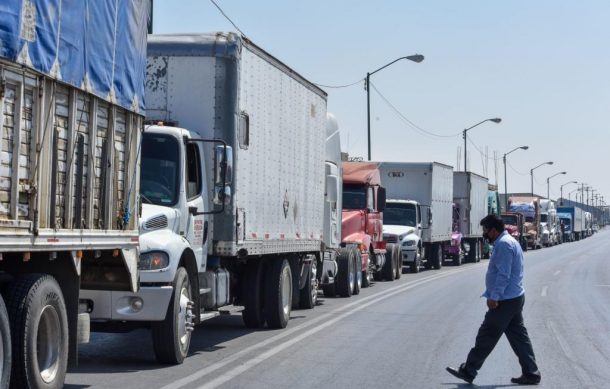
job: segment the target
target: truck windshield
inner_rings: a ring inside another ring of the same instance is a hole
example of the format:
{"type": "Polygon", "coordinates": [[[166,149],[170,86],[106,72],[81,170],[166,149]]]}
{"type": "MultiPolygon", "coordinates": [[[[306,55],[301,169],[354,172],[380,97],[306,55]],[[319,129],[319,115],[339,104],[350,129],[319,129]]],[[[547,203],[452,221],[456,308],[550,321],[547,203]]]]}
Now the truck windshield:
{"type": "Polygon", "coordinates": [[[501,218],[505,224],[512,225],[516,225],[518,224],[517,217],[512,215],[502,215],[501,218]]]}
{"type": "Polygon", "coordinates": [[[141,186],[140,191],[143,202],[166,206],[174,206],[178,200],[180,171],[179,154],[180,156],[178,141],[173,137],[165,135],[145,133],[143,136],[141,148],[141,163],[140,182],[141,186]]]}
{"type": "Polygon", "coordinates": [[[546,214],[541,214],[540,222],[544,223],[547,222],[548,215],[546,214]]]}
{"type": "Polygon", "coordinates": [[[367,193],[367,187],[362,185],[345,185],[343,188],[343,209],[367,209],[367,201],[366,197],[367,193]]]}
{"type": "Polygon", "coordinates": [[[414,227],[416,226],[416,209],[414,204],[402,203],[387,203],[385,209],[383,213],[384,224],[391,225],[398,225],[414,227]]]}

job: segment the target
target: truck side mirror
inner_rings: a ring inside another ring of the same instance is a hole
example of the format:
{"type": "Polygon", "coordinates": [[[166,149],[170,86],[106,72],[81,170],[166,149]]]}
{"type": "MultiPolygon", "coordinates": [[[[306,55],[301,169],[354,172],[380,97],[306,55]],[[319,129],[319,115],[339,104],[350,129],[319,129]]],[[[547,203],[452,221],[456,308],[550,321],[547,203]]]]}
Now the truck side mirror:
{"type": "Polygon", "coordinates": [[[377,210],[382,213],[385,209],[386,205],[386,189],[383,187],[379,186],[377,192],[377,210]]]}
{"type": "Polygon", "coordinates": [[[220,145],[215,147],[215,186],[222,186],[226,185],[231,184],[232,180],[233,160],[233,154],[232,147],[228,146],[220,145]]]}
{"type": "Polygon", "coordinates": [[[338,180],[336,176],[327,176],[326,179],[326,201],[329,202],[336,202],[338,198],[338,180]]]}

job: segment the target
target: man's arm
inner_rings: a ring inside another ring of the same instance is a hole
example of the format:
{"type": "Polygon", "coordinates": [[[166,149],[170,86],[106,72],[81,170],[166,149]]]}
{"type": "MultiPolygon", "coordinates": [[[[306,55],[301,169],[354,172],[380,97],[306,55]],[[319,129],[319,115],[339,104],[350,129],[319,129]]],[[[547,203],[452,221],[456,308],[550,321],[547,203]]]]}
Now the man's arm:
{"type": "Polygon", "coordinates": [[[499,301],[503,295],[509,283],[511,273],[513,258],[514,254],[509,244],[503,242],[494,247],[494,254],[496,254],[495,260],[493,265],[496,267],[497,271],[493,289],[490,292],[489,300],[495,301],[499,301]]]}

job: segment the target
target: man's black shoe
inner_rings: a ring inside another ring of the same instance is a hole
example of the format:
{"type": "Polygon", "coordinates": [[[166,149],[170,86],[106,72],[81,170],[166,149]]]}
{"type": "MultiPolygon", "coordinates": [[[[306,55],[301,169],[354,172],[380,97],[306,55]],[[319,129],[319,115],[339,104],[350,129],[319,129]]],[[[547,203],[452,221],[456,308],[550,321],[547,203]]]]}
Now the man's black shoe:
{"type": "Polygon", "coordinates": [[[521,385],[537,385],[541,382],[541,377],[537,375],[523,375],[517,378],[512,378],[510,382],[521,385]]]}
{"type": "Polygon", "coordinates": [[[460,368],[447,367],[446,369],[449,373],[458,378],[461,379],[470,384],[472,384],[474,378],[464,371],[463,366],[458,367],[460,368]]]}

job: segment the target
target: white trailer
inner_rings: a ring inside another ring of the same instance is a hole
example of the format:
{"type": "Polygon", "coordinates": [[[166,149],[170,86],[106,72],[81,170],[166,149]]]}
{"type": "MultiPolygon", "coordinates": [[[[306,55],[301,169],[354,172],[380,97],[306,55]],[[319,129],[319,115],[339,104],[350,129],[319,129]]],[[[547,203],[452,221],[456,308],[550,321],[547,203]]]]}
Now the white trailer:
{"type": "Polygon", "coordinates": [[[0,120],[1,126],[0,175],[0,319],[0,387],[20,388],[63,388],[67,366],[77,364],[78,344],[88,341],[90,305],[81,299],[84,288],[128,293],[138,291],[138,209],[137,205],[139,157],[138,148],[144,120],[143,107],[147,2],[136,4],[101,2],[88,8],[72,4],[69,17],[51,3],[17,1],[0,6],[0,120]]]}
{"type": "MultiPolygon", "coordinates": [[[[334,157],[325,158],[327,127],[334,138],[337,128],[327,122],[326,93],[247,39],[230,32],[192,35],[149,35],[146,90],[147,120],[157,124],[145,129],[142,147],[141,192],[144,203],[140,238],[143,260],[141,264],[141,291],[135,294],[92,291],[88,297],[94,302],[92,316],[96,321],[95,329],[106,330],[142,325],[151,327],[155,353],[159,362],[181,363],[187,354],[193,325],[220,314],[241,311],[246,327],[282,328],[286,326],[293,306],[312,307],[315,303],[316,269],[330,270],[325,281],[329,282],[336,272],[333,247],[339,243],[324,241],[325,202],[329,211],[338,209],[340,167],[334,157]],[[138,311],[125,310],[135,304],[138,311]]],[[[339,227],[329,222],[329,240],[336,239],[339,227]]]]}
{"type": "Polygon", "coordinates": [[[478,262],[483,255],[483,246],[484,242],[482,236],[483,232],[479,222],[487,215],[488,207],[488,179],[484,177],[471,172],[453,172],[453,200],[456,205],[456,210],[459,214],[458,230],[463,236],[462,240],[467,259],[473,262],[478,262]]]}
{"type": "Polygon", "coordinates": [[[417,210],[418,219],[415,226],[420,235],[420,240],[417,244],[421,246],[421,254],[410,255],[406,250],[409,238],[412,233],[399,234],[405,241],[405,246],[400,245],[403,250],[403,258],[407,257],[409,261],[413,258],[416,265],[412,266],[413,271],[419,267],[418,260],[425,260],[425,265],[429,268],[433,267],[438,268],[442,267],[444,257],[443,246],[451,244],[452,229],[453,167],[436,162],[379,162],[382,186],[386,188],[386,208],[385,213],[390,212],[392,207],[403,208],[409,203],[415,206],[417,210]]]}

